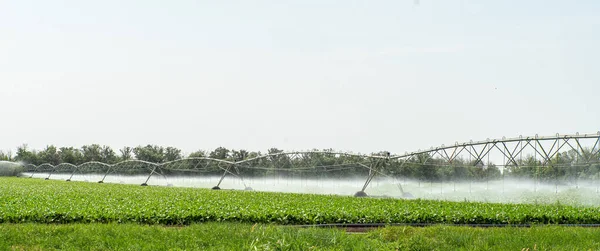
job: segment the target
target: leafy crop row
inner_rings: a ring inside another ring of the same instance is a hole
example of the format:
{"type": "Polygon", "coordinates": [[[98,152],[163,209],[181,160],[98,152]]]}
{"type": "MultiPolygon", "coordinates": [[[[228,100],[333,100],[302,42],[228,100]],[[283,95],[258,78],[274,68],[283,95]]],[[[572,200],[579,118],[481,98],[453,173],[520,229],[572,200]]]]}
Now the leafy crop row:
{"type": "Polygon", "coordinates": [[[437,223],[460,224],[521,224],[532,223],[555,224],[600,224],[600,207],[576,207],[563,205],[501,204],[488,203],[360,198],[337,196],[256,192],[248,191],[216,191],[204,189],[168,187],[145,187],[129,185],[50,181],[20,178],[0,178],[0,222],[79,223],[102,222],[121,222],[151,224],[186,224],[202,222],[242,222],[292,224],[355,223],[437,223]]]}

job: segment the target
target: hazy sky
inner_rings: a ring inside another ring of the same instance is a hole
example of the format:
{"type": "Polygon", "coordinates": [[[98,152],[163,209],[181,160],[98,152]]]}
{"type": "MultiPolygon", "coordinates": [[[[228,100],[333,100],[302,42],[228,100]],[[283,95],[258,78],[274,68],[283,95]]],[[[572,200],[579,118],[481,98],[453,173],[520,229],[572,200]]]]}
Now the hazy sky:
{"type": "Polygon", "coordinates": [[[462,141],[540,134],[597,132],[600,128],[599,96],[600,92],[600,1],[534,1],[408,0],[378,1],[321,0],[283,1],[152,1],[144,0],[64,1],[0,0],[0,150],[12,150],[24,143],[37,150],[49,145],[74,146],[96,143],[116,147],[154,144],[179,147],[187,152],[218,147],[264,151],[271,147],[293,150],[328,148],[366,153],[383,150],[399,153],[462,141]]]}

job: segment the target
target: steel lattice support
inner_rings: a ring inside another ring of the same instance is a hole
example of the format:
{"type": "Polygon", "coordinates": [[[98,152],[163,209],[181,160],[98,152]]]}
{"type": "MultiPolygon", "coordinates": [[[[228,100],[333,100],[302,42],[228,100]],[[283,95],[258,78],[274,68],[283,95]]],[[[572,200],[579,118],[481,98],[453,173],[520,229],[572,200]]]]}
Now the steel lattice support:
{"type": "Polygon", "coordinates": [[[509,138],[462,143],[446,146],[442,146],[399,155],[392,155],[386,152],[370,155],[328,151],[311,151],[277,152],[234,161],[201,157],[181,159],[164,163],[154,163],[137,160],[130,160],[113,164],[94,162],[88,162],[78,165],[64,164],[56,165],[46,164],[25,166],[32,177],[37,174],[49,174],[44,178],[49,179],[55,172],[70,173],[69,180],[77,173],[83,173],[96,170],[103,173],[100,183],[104,182],[107,175],[127,169],[133,173],[144,173],[148,175],[142,185],[147,185],[148,181],[156,174],[163,176],[173,172],[197,172],[220,173],[220,177],[215,187],[219,189],[223,181],[229,175],[240,178],[246,187],[243,175],[254,170],[272,170],[278,172],[325,172],[359,167],[368,172],[366,179],[359,192],[364,193],[375,177],[379,175],[396,178],[407,164],[416,165],[420,167],[427,166],[442,167],[463,164],[485,168],[491,165],[502,168],[502,177],[508,171],[535,163],[536,168],[551,167],[555,170],[564,167],[578,168],[600,163],[600,133],[594,134],[559,135],[544,137],[540,136],[509,138]],[[566,163],[558,163],[563,153],[570,162],[566,163]]]}

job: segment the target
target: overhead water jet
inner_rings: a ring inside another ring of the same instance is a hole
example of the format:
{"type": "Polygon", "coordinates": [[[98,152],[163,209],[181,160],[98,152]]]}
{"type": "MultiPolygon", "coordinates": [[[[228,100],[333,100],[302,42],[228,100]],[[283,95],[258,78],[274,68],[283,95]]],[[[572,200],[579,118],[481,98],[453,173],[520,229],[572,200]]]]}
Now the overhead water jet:
{"type": "Polygon", "coordinates": [[[0,176],[19,176],[24,170],[24,168],[22,164],[17,162],[5,161],[0,161],[0,176]]]}

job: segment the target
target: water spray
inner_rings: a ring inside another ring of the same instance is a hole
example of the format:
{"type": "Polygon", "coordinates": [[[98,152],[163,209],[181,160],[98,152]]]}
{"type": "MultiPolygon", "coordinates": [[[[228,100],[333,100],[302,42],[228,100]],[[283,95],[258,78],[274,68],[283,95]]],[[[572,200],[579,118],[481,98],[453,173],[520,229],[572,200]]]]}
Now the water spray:
{"type": "MultiPolygon", "coordinates": [[[[366,188],[375,190],[383,188],[398,191],[405,197],[412,188],[422,193],[423,197],[438,199],[450,199],[460,193],[470,194],[470,200],[478,196],[482,196],[482,190],[489,194],[500,192],[506,198],[515,198],[520,195],[515,192],[523,190],[540,194],[553,193],[555,198],[564,195],[563,191],[579,192],[573,190],[595,194],[600,193],[600,187],[597,183],[590,183],[585,180],[595,178],[580,176],[591,174],[583,173],[590,164],[588,156],[596,156],[599,150],[594,146],[591,153],[580,147],[578,140],[594,139],[598,145],[599,135],[558,135],[554,137],[523,137],[490,141],[470,142],[447,147],[443,146],[421,151],[392,156],[387,153],[383,155],[366,155],[343,153],[344,159],[330,152],[313,151],[301,152],[285,152],[260,156],[236,162],[205,158],[201,158],[195,163],[189,158],[173,161],[173,163],[151,163],[135,160],[130,163],[120,162],[115,164],[93,163],[84,163],[68,170],[70,176],[62,175],[70,166],[57,167],[47,164],[37,165],[28,165],[24,176],[55,179],[64,177],[71,180],[88,171],[98,173],[97,177],[89,179],[111,182],[116,166],[146,165],[144,180],[146,186],[157,172],[167,179],[166,174],[170,175],[177,171],[193,172],[195,176],[186,176],[197,181],[204,168],[213,175],[215,170],[219,172],[218,176],[210,176],[208,186],[216,184],[215,189],[230,183],[224,178],[230,174],[239,178],[245,190],[250,190],[249,183],[259,187],[264,183],[267,190],[282,191],[294,185],[313,189],[316,183],[318,193],[332,191],[337,188],[327,188],[331,184],[317,183],[309,179],[313,176],[306,171],[315,172],[318,177],[329,177],[325,172],[338,163],[350,164],[354,173],[368,176],[361,181],[353,180],[348,187],[353,187],[351,191],[361,187],[356,196],[367,195],[366,188]],[[462,182],[455,173],[452,179],[452,189],[443,187],[449,185],[451,176],[443,175],[439,181],[424,174],[411,176],[412,168],[421,168],[425,165],[436,168],[452,166],[457,159],[466,160],[464,165],[473,168],[475,164],[479,168],[482,160],[488,160],[486,172],[491,170],[491,162],[503,164],[496,166],[501,172],[501,176],[488,176],[484,179],[479,179],[480,175],[472,176],[462,182]],[[293,176],[302,180],[288,180],[283,176],[270,179],[260,179],[254,180],[246,173],[244,168],[267,171],[257,173],[266,177],[273,172],[290,171],[300,173],[293,176]],[[549,174],[543,168],[552,169],[555,173],[561,171],[563,167],[573,169],[565,176],[570,184],[563,189],[556,173],[553,183],[548,180],[549,174]],[[558,159],[564,159],[557,154],[563,145],[578,154],[569,164],[560,164],[558,159]],[[529,179],[523,183],[513,183],[509,181],[512,175],[528,175],[529,179]],[[545,149],[546,144],[539,144],[552,139],[558,147],[545,149]],[[440,186],[440,193],[433,193],[433,181],[440,186]],[[525,165],[529,158],[535,159],[536,167],[525,165]],[[405,163],[410,161],[411,169],[403,169],[405,163]],[[555,155],[558,163],[548,163],[555,155]],[[442,157],[430,160],[435,153],[442,157]],[[444,156],[446,149],[454,150],[451,156],[448,151],[444,156]],[[214,162],[219,163],[219,169],[214,169],[214,162]],[[402,175],[405,180],[401,183],[397,179],[403,180],[397,175],[402,175]],[[390,177],[389,182],[378,177],[390,177]],[[426,184],[429,180],[431,189],[426,189],[426,184]],[[513,184],[517,184],[523,188],[515,188],[513,184]],[[489,155],[489,151],[500,156],[489,155]],[[562,192],[557,191],[560,183],[562,192]],[[576,165],[584,160],[586,164],[576,165]],[[412,176],[420,179],[411,180],[412,176]],[[420,158],[415,162],[415,156],[420,158]]],[[[338,189],[343,180],[331,180],[338,189]]],[[[136,170],[127,174],[136,174],[141,170],[136,170]]]]}

